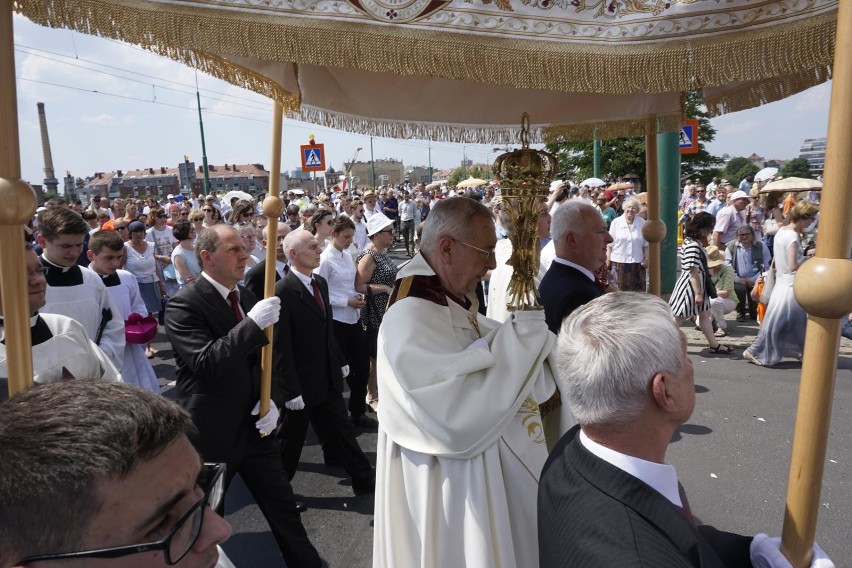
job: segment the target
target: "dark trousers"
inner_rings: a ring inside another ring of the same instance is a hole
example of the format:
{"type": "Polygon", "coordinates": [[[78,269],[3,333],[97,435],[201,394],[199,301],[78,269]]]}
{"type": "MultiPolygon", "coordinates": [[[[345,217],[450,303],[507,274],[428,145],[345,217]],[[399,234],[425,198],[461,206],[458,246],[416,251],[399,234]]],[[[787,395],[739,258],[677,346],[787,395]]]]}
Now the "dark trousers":
{"type": "Polygon", "coordinates": [[[289,479],[293,478],[297,470],[309,422],[312,424],[319,438],[324,441],[324,445],[340,462],[352,480],[353,487],[374,485],[375,473],[369,461],[358,444],[342,398],[342,394],[330,391],[325,402],[315,405],[308,405],[302,410],[294,411],[282,408],[278,427],[275,434],[281,446],[280,458],[289,479]]]}
{"type": "Polygon", "coordinates": [[[346,379],[350,389],[350,397],[348,407],[349,412],[352,417],[363,415],[366,411],[366,404],[365,400],[369,373],[369,354],[367,348],[366,334],[359,322],[348,324],[334,320],[333,325],[336,338],[346,362],[350,367],[350,371],[346,379]]]}
{"type": "Polygon", "coordinates": [[[414,220],[405,220],[401,222],[401,231],[404,241],[407,253],[413,253],[414,249],[414,220]]]}
{"type": "MultiPolygon", "coordinates": [[[[287,566],[319,567],[322,563],[319,555],[309,539],[297,510],[293,492],[281,461],[279,445],[273,437],[260,438],[255,436],[249,443],[243,456],[236,462],[227,464],[226,489],[235,475],[239,473],[265,517],[278,544],[287,566]]],[[[224,516],[224,506],[217,513],[224,516]]]]}
{"type": "Polygon", "coordinates": [[[757,313],[757,302],[751,299],[750,295],[753,288],[753,286],[746,286],[739,282],[735,282],[735,293],[738,299],[737,313],[744,316],[747,312],[752,318],[755,318],[757,313]]]}

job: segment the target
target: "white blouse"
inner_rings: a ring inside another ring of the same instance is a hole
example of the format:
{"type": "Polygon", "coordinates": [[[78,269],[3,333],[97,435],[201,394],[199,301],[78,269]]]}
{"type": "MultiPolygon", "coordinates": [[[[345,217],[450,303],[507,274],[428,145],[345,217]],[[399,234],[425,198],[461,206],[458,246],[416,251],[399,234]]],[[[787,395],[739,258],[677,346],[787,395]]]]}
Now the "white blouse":
{"type": "Polygon", "coordinates": [[[623,264],[629,264],[640,263],[644,258],[644,253],[643,248],[649,245],[642,235],[642,228],[645,222],[643,218],[636,216],[633,221],[632,227],[628,225],[624,215],[620,215],[611,223],[609,231],[614,241],[610,244],[611,250],[610,261],[623,264]]]}
{"type": "Polygon", "coordinates": [[[328,281],[329,297],[332,308],[332,315],[334,320],[348,324],[354,324],[358,322],[360,315],[360,311],[347,305],[348,299],[358,294],[355,288],[356,265],[349,251],[338,251],[331,242],[321,253],[319,266],[314,272],[324,277],[328,281]]]}

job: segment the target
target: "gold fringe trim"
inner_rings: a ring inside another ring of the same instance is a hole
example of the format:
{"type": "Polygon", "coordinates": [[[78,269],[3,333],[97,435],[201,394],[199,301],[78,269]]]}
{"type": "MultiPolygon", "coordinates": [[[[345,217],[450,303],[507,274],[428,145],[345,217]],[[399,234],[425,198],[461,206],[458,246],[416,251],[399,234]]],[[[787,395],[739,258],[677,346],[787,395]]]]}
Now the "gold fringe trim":
{"type": "Polygon", "coordinates": [[[558,409],[562,406],[561,393],[557,386],[556,392],[551,396],[551,398],[544,402],[539,405],[539,408],[542,419],[543,418],[550,413],[558,409]]]}
{"type": "Polygon", "coordinates": [[[723,114],[740,111],[783,99],[812,87],[823,83],[831,79],[831,67],[803,71],[793,75],[764,80],[759,86],[749,85],[741,89],[726,91],[716,95],[705,93],[703,97],[706,106],[711,117],[719,116],[723,114]]]}
{"type": "MultiPolygon", "coordinates": [[[[835,42],[836,9],[783,25],[744,26],[724,34],[695,35],[665,42],[574,43],[511,37],[510,32],[490,35],[455,32],[432,23],[387,25],[365,21],[363,17],[318,20],[309,16],[275,17],[263,13],[141,0],[18,0],[15,9],[35,22],[50,27],[63,27],[137,44],[150,49],[157,46],[172,57],[193,50],[202,53],[251,57],[260,59],[452,79],[544,90],[617,93],[686,91],[738,81],[758,81],[820,68],[824,71],[831,65],[835,42]]],[[[767,101],[771,97],[771,92],[755,98],[767,101]]]]}
{"type": "MultiPolygon", "coordinates": [[[[648,124],[646,118],[639,118],[618,121],[585,123],[569,125],[557,125],[544,128],[542,132],[542,142],[562,142],[592,140],[596,137],[603,139],[642,136],[648,133],[648,124]]],[[[669,113],[655,116],[656,133],[675,132],[680,130],[683,119],[682,113],[669,113]]]]}

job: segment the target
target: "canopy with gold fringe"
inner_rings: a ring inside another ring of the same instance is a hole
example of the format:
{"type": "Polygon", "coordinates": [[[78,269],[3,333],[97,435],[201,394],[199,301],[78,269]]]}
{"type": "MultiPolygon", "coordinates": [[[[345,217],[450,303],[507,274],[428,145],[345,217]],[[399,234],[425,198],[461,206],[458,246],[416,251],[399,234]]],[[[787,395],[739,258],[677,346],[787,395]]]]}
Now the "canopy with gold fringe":
{"type": "Polygon", "coordinates": [[[692,0],[408,0],[16,0],[16,9],[36,23],[110,37],[139,45],[275,99],[292,118],[354,132],[391,137],[414,137],[470,143],[515,143],[519,107],[531,113],[530,141],[555,138],[589,138],[596,129],[600,138],[644,134],[644,116],[655,114],[664,124],[660,131],[672,131],[679,125],[676,93],[703,89],[711,114],[727,113],[783,98],[829,79],[837,0],[728,1],[715,3],[692,0]],[[519,89],[531,98],[519,104],[519,89]]]}

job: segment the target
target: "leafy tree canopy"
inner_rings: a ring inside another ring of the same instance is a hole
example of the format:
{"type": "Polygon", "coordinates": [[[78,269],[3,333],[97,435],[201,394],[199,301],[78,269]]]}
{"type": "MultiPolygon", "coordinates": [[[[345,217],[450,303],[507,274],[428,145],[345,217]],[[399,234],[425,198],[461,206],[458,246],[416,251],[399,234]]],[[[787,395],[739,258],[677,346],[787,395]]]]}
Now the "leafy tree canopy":
{"type": "Polygon", "coordinates": [[[808,160],[805,158],[798,157],[800,158],[795,158],[786,162],[779,172],[780,175],[784,177],[790,177],[811,178],[812,174],[808,160]]]}
{"type": "Polygon", "coordinates": [[[753,176],[761,169],[744,157],[733,157],[726,165],[722,172],[723,176],[735,187],[747,176],[753,176]]]}
{"type": "Polygon", "coordinates": [[[482,179],[486,179],[486,170],[481,164],[476,164],[471,167],[460,167],[453,170],[447,181],[447,185],[454,186],[460,182],[471,177],[482,179]]]}
{"type": "MultiPolygon", "coordinates": [[[[631,137],[601,140],[600,157],[600,177],[614,179],[629,174],[637,174],[643,181],[646,176],[645,137],[631,137]]],[[[710,123],[708,115],[698,94],[690,91],[686,99],[686,116],[699,119],[699,151],[694,154],[681,155],[681,172],[683,176],[696,177],[707,183],[719,172],[712,167],[721,162],[720,158],[709,153],[704,145],[714,140],[716,131],[710,123]]],[[[559,161],[559,170],[565,172],[565,176],[578,181],[593,176],[593,140],[579,142],[567,141],[558,141],[547,145],[547,150],[556,155],[559,161]]]]}

